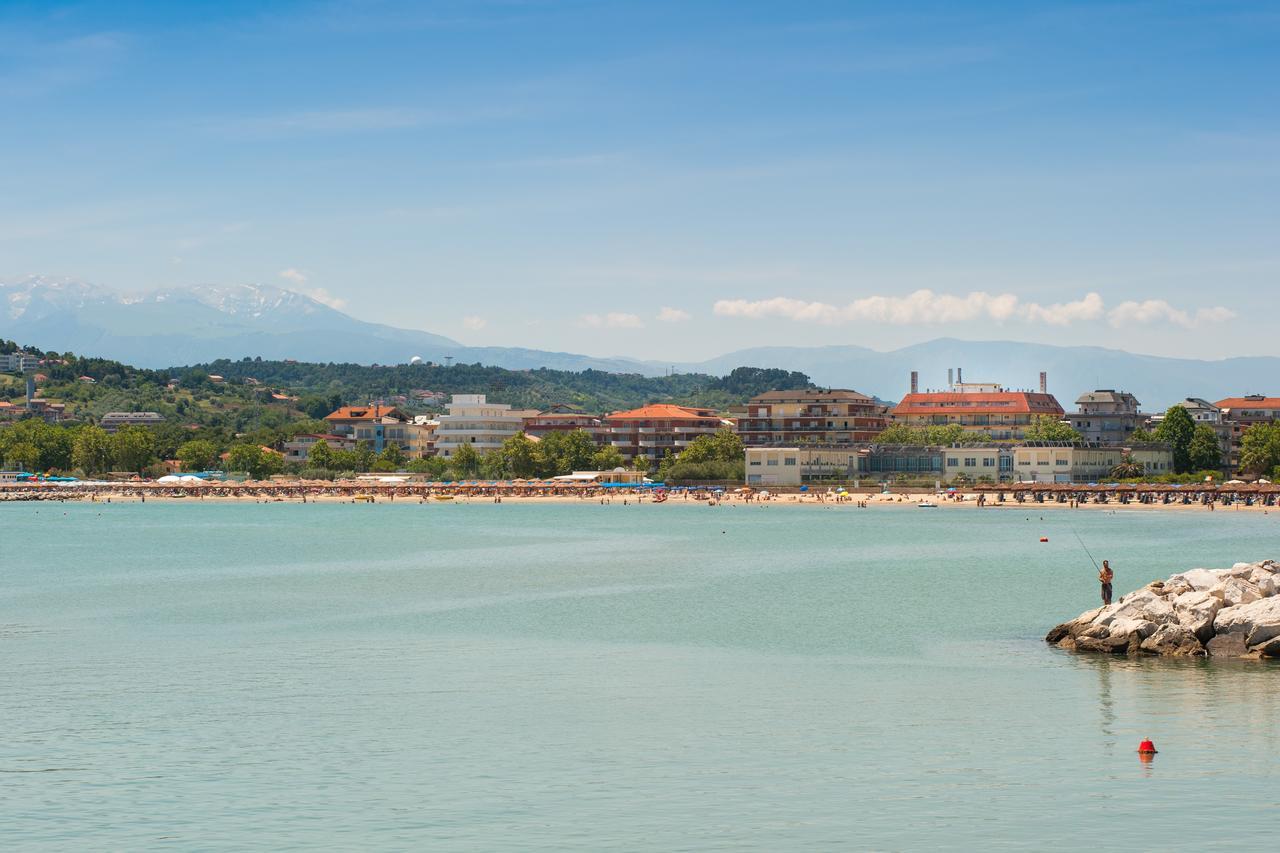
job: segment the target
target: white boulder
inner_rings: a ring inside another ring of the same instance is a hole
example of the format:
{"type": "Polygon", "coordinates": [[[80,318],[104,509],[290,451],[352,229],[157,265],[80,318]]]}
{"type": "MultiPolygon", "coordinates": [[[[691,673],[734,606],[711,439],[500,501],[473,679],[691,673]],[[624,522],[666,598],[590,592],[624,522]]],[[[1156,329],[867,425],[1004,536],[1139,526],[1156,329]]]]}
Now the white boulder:
{"type": "Polygon", "coordinates": [[[1209,590],[1209,594],[1222,600],[1225,607],[1234,607],[1260,600],[1264,597],[1259,587],[1238,576],[1228,576],[1209,590]]]}
{"type": "Polygon", "coordinates": [[[1213,627],[1217,634],[1237,634],[1242,635],[1246,644],[1251,647],[1263,645],[1280,636],[1280,596],[1263,599],[1232,607],[1222,609],[1215,618],[1213,627]]]}
{"type": "Polygon", "coordinates": [[[1197,591],[1210,589],[1222,580],[1223,570],[1197,568],[1172,576],[1165,585],[1183,584],[1197,591]]]}

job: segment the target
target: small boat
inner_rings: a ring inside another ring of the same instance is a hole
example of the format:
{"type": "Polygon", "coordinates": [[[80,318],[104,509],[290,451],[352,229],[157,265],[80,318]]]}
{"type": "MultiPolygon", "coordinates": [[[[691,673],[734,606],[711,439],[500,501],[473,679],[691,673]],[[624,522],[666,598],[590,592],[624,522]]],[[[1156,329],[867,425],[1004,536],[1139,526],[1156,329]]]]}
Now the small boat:
{"type": "Polygon", "coordinates": [[[442,501],[449,501],[454,499],[453,495],[438,494],[433,496],[435,500],[442,501]]]}
{"type": "Polygon", "coordinates": [[[917,504],[917,508],[937,508],[939,504],[925,500],[927,501],[922,501],[917,504]]]}

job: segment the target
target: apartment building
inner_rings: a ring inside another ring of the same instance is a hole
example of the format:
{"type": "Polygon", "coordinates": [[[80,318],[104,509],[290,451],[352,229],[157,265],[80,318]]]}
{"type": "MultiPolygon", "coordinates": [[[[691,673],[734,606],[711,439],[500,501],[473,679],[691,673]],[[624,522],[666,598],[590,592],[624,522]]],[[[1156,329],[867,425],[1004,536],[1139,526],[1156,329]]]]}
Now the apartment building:
{"type": "Polygon", "coordinates": [[[736,429],[745,446],[792,446],[808,444],[836,446],[873,441],[887,426],[887,408],[866,395],[847,389],[794,390],[772,391],[754,396],[746,405],[735,410],[738,415],[736,429]]]}
{"type": "Polygon", "coordinates": [[[590,414],[581,409],[563,404],[558,404],[546,410],[538,412],[526,419],[523,426],[524,432],[531,437],[540,438],[552,432],[566,432],[580,430],[586,431],[598,445],[607,442],[602,426],[601,418],[590,414]]]}
{"type": "Polygon", "coordinates": [[[1271,423],[1280,420],[1280,397],[1269,397],[1262,395],[1248,395],[1241,397],[1228,398],[1217,401],[1214,405],[1220,410],[1223,423],[1227,426],[1229,466],[1234,470],[1239,468],[1241,447],[1244,434],[1249,427],[1257,423],[1271,423]]]}
{"type": "Polygon", "coordinates": [[[603,438],[627,459],[642,457],[655,464],[668,454],[677,454],[698,436],[712,434],[732,424],[721,419],[713,410],[664,404],[655,404],[628,411],[615,412],[602,418],[603,438]]]}
{"type": "Polygon", "coordinates": [[[355,442],[352,437],[334,434],[299,434],[283,444],[284,457],[286,461],[302,463],[306,461],[312,449],[317,443],[324,442],[333,450],[350,450],[355,448],[355,442]]]}
{"type": "Polygon", "coordinates": [[[443,457],[451,457],[463,444],[468,444],[479,454],[499,449],[506,440],[523,431],[525,419],[535,416],[538,412],[531,410],[517,410],[506,404],[490,403],[484,394],[455,394],[446,408],[447,412],[438,417],[438,426],[435,430],[435,453],[443,457]]]}
{"type": "Polygon", "coordinates": [[[1148,417],[1140,413],[1140,403],[1132,393],[1110,389],[1098,389],[1082,395],[1076,401],[1076,411],[1066,414],[1064,419],[1078,432],[1082,435],[1086,443],[1108,445],[1125,443],[1134,432],[1144,427],[1148,417]]]}
{"type": "Polygon", "coordinates": [[[356,443],[369,442],[375,451],[379,453],[393,443],[398,446],[407,459],[417,459],[434,454],[435,425],[429,422],[403,421],[385,418],[378,421],[366,421],[355,424],[354,437],[356,443]]]}
{"type": "Polygon", "coordinates": [[[37,356],[24,352],[17,352],[8,354],[0,354],[0,372],[9,373],[24,373],[33,372],[38,368],[40,361],[37,356]]]}

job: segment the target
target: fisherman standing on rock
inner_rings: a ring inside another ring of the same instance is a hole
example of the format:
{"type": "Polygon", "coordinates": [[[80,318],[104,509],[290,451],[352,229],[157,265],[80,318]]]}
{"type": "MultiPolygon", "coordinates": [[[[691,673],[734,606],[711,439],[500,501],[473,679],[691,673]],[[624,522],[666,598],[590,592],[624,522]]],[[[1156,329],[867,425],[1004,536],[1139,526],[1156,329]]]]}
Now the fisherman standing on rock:
{"type": "Polygon", "coordinates": [[[1108,560],[1103,560],[1102,564],[1098,577],[1101,584],[1101,595],[1104,606],[1110,605],[1112,601],[1113,587],[1112,582],[1114,577],[1114,573],[1110,567],[1108,560]]]}

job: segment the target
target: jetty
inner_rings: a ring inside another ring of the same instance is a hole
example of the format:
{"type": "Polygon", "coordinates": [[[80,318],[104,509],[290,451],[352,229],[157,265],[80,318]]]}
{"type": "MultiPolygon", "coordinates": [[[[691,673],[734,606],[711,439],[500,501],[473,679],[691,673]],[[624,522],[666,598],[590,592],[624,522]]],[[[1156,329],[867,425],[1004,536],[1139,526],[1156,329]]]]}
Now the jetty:
{"type": "Polygon", "coordinates": [[[1124,596],[1115,603],[1086,612],[1053,628],[1044,639],[1064,650],[1133,655],[1145,654],[1180,657],[1280,658],[1280,565],[1271,560],[1253,563],[1238,563],[1228,569],[1199,568],[1175,574],[1164,580],[1156,580],[1124,596]]]}

